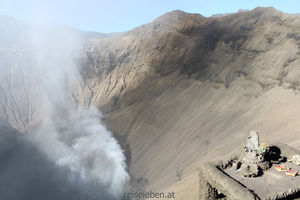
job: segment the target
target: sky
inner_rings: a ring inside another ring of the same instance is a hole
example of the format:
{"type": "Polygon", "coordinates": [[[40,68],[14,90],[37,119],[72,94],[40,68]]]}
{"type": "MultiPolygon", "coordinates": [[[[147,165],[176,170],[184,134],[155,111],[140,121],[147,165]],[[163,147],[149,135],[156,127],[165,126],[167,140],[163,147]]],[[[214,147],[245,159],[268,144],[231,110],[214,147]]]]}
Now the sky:
{"type": "Polygon", "coordinates": [[[205,16],[210,16],[214,14],[237,12],[240,9],[252,9],[259,6],[267,7],[272,6],[286,13],[300,13],[300,0],[208,0],[133,0],[0,0],[0,15],[7,15],[30,22],[48,24],[62,24],[72,26],[78,29],[88,31],[94,31],[106,33],[115,32],[121,32],[130,30],[141,25],[152,21],[159,16],[173,10],[182,10],[191,13],[198,13],[205,16]]]}

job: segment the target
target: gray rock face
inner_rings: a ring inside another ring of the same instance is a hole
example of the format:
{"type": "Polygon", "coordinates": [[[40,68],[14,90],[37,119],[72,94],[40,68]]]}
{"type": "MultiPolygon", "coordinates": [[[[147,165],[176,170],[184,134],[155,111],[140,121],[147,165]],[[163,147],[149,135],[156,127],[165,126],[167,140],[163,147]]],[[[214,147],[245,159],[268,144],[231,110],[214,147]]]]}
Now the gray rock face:
{"type": "Polygon", "coordinates": [[[252,163],[246,163],[242,165],[242,172],[244,177],[255,177],[259,175],[259,169],[257,165],[252,163]]]}
{"type": "Polygon", "coordinates": [[[288,161],[293,163],[299,166],[300,166],[300,156],[298,153],[297,155],[293,155],[291,159],[289,160],[288,161]]]}
{"type": "Polygon", "coordinates": [[[257,131],[251,131],[249,134],[249,135],[246,142],[246,151],[250,153],[252,152],[256,152],[258,151],[259,143],[259,135],[257,131]]]}
{"type": "Polygon", "coordinates": [[[259,141],[259,135],[257,131],[251,131],[247,139],[245,148],[246,154],[242,160],[245,162],[243,163],[257,163],[261,160],[260,159],[258,155],[259,141]]]}
{"type": "Polygon", "coordinates": [[[259,171],[261,170],[265,170],[268,168],[265,166],[269,166],[267,162],[267,164],[261,164],[266,162],[258,153],[258,149],[260,144],[259,139],[259,135],[257,131],[251,131],[249,134],[249,135],[246,142],[245,148],[244,148],[246,153],[244,157],[242,159],[242,164],[241,171],[244,177],[255,177],[259,175],[259,171]],[[261,165],[265,167],[262,168],[260,167],[261,165]]]}

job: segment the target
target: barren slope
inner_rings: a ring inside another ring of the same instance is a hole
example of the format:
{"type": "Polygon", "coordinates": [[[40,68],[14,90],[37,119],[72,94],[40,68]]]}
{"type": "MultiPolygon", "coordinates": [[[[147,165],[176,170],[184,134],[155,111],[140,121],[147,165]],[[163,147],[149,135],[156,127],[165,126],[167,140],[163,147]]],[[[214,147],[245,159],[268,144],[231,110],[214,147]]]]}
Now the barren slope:
{"type": "Polygon", "coordinates": [[[168,13],[149,24],[139,27],[116,39],[105,39],[89,41],[83,53],[82,66],[87,87],[84,102],[98,105],[105,113],[104,117],[109,127],[122,142],[127,154],[130,172],[135,179],[143,178],[150,189],[157,191],[176,191],[178,199],[196,199],[198,194],[197,163],[224,156],[243,140],[251,129],[259,130],[265,142],[285,142],[299,148],[300,146],[298,114],[300,110],[299,81],[299,62],[300,19],[291,15],[286,15],[272,8],[258,8],[252,11],[239,13],[218,18],[208,18],[179,11],[168,13]]]}
{"type": "MultiPolygon", "coordinates": [[[[87,42],[78,61],[81,66],[82,81],[74,93],[72,98],[87,106],[96,105],[102,110],[105,122],[122,144],[128,159],[128,167],[134,181],[145,185],[154,191],[175,191],[177,199],[198,199],[198,183],[197,168],[199,162],[216,159],[226,155],[242,141],[251,129],[258,130],[266,142],[285,142],[300,149],[299,127],[300,99],[299,93],[300,85],[300,18],[292,15],[286,15],[272,8],[258,8],[250,11],[215,18],[206,18],[200,15],[174,11],[160,17],[153,22],[113,38],[91,39],[87,42]]],[[[7,120],[15,128],[21,129],[30,125],[30,121],[34,108],[34,99],[44,95],[30,94],[30,88],[19,88],[20,94],[1,94],[0,99],[0,109],[1,117],[7,120]]],[[[26,64],[30,66],[30,56],[5,45],[1,49],[1,62],[8,66],[13,66],[12,70],[26,64]]],[[[5,81],[0,87],[13,87],[13,79],[5,81]]],[[[26,74],[18,74],[26,82],[31,82],[26,78],[26,74]]]]}

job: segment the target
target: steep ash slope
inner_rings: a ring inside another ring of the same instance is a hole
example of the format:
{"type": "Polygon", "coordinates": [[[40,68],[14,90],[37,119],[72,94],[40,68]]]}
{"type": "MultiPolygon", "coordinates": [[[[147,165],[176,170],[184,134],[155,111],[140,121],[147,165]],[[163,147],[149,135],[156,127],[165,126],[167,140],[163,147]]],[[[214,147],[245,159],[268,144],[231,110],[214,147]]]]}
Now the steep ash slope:
{"type": "MultiPolygon", "coordinates": [[[[295,147],[300,147],[300,142],[298,134],[300,106],[299,102],[300,76],[299,60],[300,54],[300,18],[293,15],[286,15],[272,8],[257,8],[253,10],[221,17],[207,18],[200,15],[175,11],[165,14],[154,21],[118,36],[98,39],[89,39],[81,52],[81,57],[77,60],[81,67],[82,80],[78,83],[69,77],[69,82],[58,88],[71,87],[70,102],[61,101],[61,106],[66,110],[74,102],[87,106],[95,105],[102,110],[104,122],[121,142],[127,156],[127,164],[133,180],[155,191],[175,191],[177,199],[196,199],[198,195],[197,167],[199,162],[220,158],[235,148],[245,137],[252,128],[260,131],[263,140],[267,142],[285,142],[295,147]]],[[[14,35],[5,35],[0,42],[1,81],[0,88],[0,117],[19,131],[35,128],[36,122],[32,119],[39,119],[45,110],[36,111],[37,101],[47,103],[48,97],[39,86],[46,81],[33,79],[36,75],[29,70],[37,54],[57,67],[56,63],[52,63],[56,55],[34,50],[26,51],[23,37],[29,37],[28,27],[20,22],[17,26],[6,25],[1,21],[0,29],[5,31],[7,27],[16,28],[14,35]],[[19,91],[14,93],[5,92],[15,90],[19,91]]],[[[66,41],[61,47],[72,45],[66,41]]],[[[43,71],[36,74],[49,74],[43,71]]]]}
{"type": "Polygon", "coordinates": [[[83,43],[87,37],[95,36],[66,27],[46,26],[32,26],[17,20],[4,19],[0,26],[0,39],[0,136],[1,144],[5,146],[0,149],[1,159],[0,185],[6,191],[1,191],[0,199],[82,199],[118,200],[123,194],[123,190],[129,177],[126,170],[125,157],[121,148],[117,141],[101,122],[101,113],[94,107],[85,107],[78,104],[76,97],[76,92],[81,90],[80,84],[82,80],[78,70],[77,60],[83,43]],[[7,184],[8,179],[11,184],[7,184]]]}
{"type": "Polygon", "coordinates": [[[238,13],[217,18],[205,18],[200,15],[175,11],[167,14],[150,23],[135,29],[118,38],[91,40],[86,44],[81,61],[85,88],[79,99],[83,104],[94,104],[103,110],[106,123],[122,142],[127,154],[130,172],[134,178],[143,178],[150,189],[157,190],[176,191],[178,199],[196,198],[198,190],[196,173],[197,163],[210,159],[216,159],[225,155],[244,139],[250,129],[260,130],[263,140],[270,142],[285,142],[300,148],[300,141],[297,135],[299,129],[298,114],[300,110],[299,99],[299,43],[300,20],[297,16],[286,15],[272,8],[257,8],[251,11],[238,13]]]}

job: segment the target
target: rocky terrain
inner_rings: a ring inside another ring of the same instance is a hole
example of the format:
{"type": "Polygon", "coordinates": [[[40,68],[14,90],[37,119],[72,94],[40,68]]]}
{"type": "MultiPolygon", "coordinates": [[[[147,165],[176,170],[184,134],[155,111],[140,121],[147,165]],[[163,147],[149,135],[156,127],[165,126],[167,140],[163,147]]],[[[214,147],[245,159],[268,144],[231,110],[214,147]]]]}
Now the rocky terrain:
{"type": "MultiPolygon", "coordinates": [[[[85,106],[95,105],[102,111],[105,124],[114,134],[123,148],[127,158],[127,164],[133,183],[154,191],[174,191],[177,199],[197,199],[199,191],[197,171],[200,162],[224,157],[243,141],[250,129],[261,131],[261,140],[270,143],[283,142],[300,149],[299,127],[300,99],[299,93],[300,85],[300,18],[294,15],[288,15],[272,8],[257,8],[253,10],[217,17],[206,18],[197,14],[190,14],[180,11],[173,11],[162,16],[150,23],[114,37],[87,39],[78,59],[82,80],[75,89],[72,98],[85,106]]],[[[34,102],[30,99],[26,101],[26,88],[20,88],[24,94],[22,101],[0,93],[0,115],[16,129],[26,129],[34,112],[34,102]],[[31,106],[21,105],[15,102],[30,102],[31,106]],[[18,110],[8,111],[17,104],[18,110]]],[[[22,52],[16,52],[14,48],[3,44],[1,48],[1,62],[11,65],[19,66],[25,63],[22,52]]]]}
{"type": "Polygon", "coordinates": [[[251,11],[239,13],[218,18],[206,18],[200,15],[174,11],[158,18],[153,22],[135,29],[116,39],[103,39],[90,41],[83,52],[82,65],[87,88],[84,102],[97,105],[103,110],[107,125],[120,139],[126,147],[130,172],[137,178],[144,178],[152,190],[176,191],[178,199],[195,198],[198,188],[193,186],[197,184],[196,173],[198,162],[224,156],[234,148],[251,129],[257,129],[264,133],[261,138],[268,142],[285,142],[299,148],[298,129],[299,123],[297,119],[299,108],[299,44],[299,17],[284,14],[272,8],[257,8],[251,11]]]}

